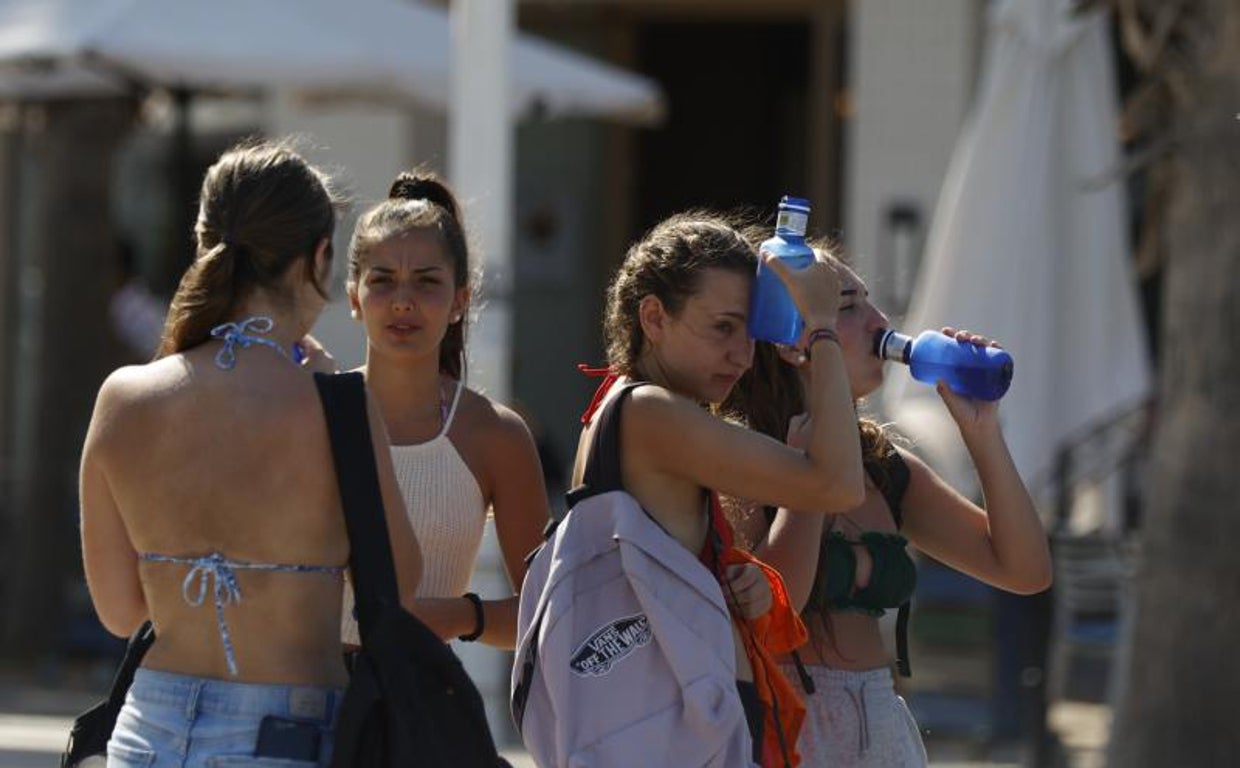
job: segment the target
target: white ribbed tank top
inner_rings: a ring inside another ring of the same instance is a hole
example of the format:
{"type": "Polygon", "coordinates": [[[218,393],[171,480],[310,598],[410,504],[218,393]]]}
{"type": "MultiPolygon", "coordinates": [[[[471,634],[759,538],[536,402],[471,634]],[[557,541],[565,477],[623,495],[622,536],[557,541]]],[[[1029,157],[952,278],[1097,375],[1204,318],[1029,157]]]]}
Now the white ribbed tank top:
{"type": "MultiPolygon", "coordinates": [[[[478,482],[448,436],[463,389],[462,383],[458,382],[450,410],[440,432],[429,441],[414,445],[392,445],[391,450],[396,475],[406,506],[406,511],[421,549],[423,569],[417,593],[417,597],[457,597],[467,590],[482,538],[487,508],[478,482]]],[[[359,644],[358,628],[353,616],[354,601],[351,587],[346,585],[342,618],[342,638],[346,643],[359,644]]]]}

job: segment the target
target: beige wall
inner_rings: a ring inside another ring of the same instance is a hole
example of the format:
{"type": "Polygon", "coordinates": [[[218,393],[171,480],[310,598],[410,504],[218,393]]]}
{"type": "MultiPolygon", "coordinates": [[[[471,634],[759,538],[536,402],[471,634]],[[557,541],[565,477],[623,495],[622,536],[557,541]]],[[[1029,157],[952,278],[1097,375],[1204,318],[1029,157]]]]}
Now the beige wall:
{"type": "Polygon", "coordinates": [[[882,281],[889,267],[881,262],[887,244],[880,233],[889,205],[910,200],[920,209],[923,236],[928,223],[973,91],[985,0],[853,0],[850,6],[849,62],[851,119],[845,123],[845,163],[843,240],[873,292],[881,302],[890,286],[882,281]]]}
{"type": "Polygon", "coordinates": [[[334,244],[337,257],[332,285],[333,299],[315,327],[314,333],[334,355],[343,368],[354,368],[365,360],[365,337],[360,325],[351,319],[343,293],[348,242],[357,216],[373,203],[383,198],[395,174],[412,163],[412,121],[406,111],[384,106],[348,104],[308,105],[286,97],[273,97],[264,120],[266,134],[276,137],[295,133],[305,137],[304,151],[307,157],[333,175],[354,202],[351,209],[339,222],[334,244]]]}

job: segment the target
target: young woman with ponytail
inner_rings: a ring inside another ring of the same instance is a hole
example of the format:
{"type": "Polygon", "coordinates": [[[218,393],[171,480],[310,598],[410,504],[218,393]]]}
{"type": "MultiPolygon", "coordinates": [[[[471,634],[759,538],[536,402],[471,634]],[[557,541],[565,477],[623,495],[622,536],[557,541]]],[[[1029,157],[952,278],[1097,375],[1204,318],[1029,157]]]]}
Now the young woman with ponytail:
{"type": "MultiPolygon", "coordinates": [[[[361,367],[390,434],[392,456],[410,520],[423,548],[424,574],[412,611],[445,640],[460,638],[509,649],[515,644],[517,597],[484,600],[466,591],[479,550],[488,509],[492,511],[510,583],[519,588],[525,573],[524,557],[540,542],[549,509],[536,447],[527,426],[515,412],[464,386],[466,333],[471,292],[471,263],[460,207],[449,188],[432,173],[401,173],[391,186],[388,197],[359,218],[350,246],[347,291],[353,317],[364,324],[368,341],[366,363],[361,367]]],[[[345,642],[358,643],[357,625],[351,616],[351,595],[346,593],[345,642]]]]}
{"type": "MultiPolygon", "coordinates": [[[[115,371],[101,387],[83,451],[80,498],[84,568],[95,608],[104,625],[116,635],[128,635],[149,618],[157,636],[134,679],[108,747],[110,766],[266,765],[297,757],[303,765],[326,765],[346,674],[339,646],[340,605],[349,546],[322,406],[309,370],[323,363],[323,353],[306,335],[324,306],[336,205],[323,175],[285,145],[254,143],[231,148],[206,172],[196,226],[197,256],[176,292],[156,361],[115,371]],[[300,341],[310,358],[299,365],[293,349],[300,341]]],[[[419,545],[406,520],[387,450],[385,429],[372,402],[370,423],[402,599],[413,595],[421,569],[419,545]]]]}

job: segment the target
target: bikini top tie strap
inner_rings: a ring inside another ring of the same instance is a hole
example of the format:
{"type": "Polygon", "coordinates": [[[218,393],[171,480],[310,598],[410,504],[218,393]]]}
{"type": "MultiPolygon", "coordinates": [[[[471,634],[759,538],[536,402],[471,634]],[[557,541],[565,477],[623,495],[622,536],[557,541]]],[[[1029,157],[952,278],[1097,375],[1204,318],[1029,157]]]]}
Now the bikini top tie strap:
{"type": "Polygon", "coordinates": [[[209,590],[216,613],[217,624],[230,674],[236,676],[238,672],[234,647],[224,613],[225,605],[241,603],[242,595],[236,573],[237,569],[281,572],[339,574],[344,571],[344,566],[319,566],[251,563],[230,561],[217,551],[202,557],[177,557],[152,553],[142,553],[139,559],[150,562],[179,564],[191,566],[182,582],[182,594],[187,603],[195,608],[205,604],[209,590]]]}
{"type": "Polygon", "coordinates": [[[274,326],[274,322],[269,316],[254,316],[238,322],[223,323],[212,328],[210,332],[211,337],[223,341],[223,346],[215,356],[215,365],[223,370],[232,370],[236,364],[236,348],[246,349],[256,344],[266,346],[274,350],[287,359],[293,360],[288,353],[275,341],[256,335],[269,333],[274,326]]]}
{"type": "Polygon", "coordinates": [[[241,603],[241,593],[235,570],[229,562],[219,553],[214,553],[206,557],[193,560],[191,567],[182,583],[182,593],[187,603],[197,608],[204,603],[208,588],[210,586],[214,604],[220,607],[229,603],[241,603]],[[191,593],[196,580],[198,588],[196,596],[191,593]]]}

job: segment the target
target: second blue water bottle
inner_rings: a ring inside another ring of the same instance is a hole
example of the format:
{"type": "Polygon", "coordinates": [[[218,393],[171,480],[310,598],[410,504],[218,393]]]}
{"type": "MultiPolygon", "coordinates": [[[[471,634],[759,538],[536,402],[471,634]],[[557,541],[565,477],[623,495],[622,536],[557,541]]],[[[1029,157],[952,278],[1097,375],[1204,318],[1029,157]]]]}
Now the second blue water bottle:
{"type": "Polygon", "coordinates": [[[874,335],[874,354],[882,359],[903,363],[909,366],[914,379],[932,385],[941,380],[954,392],[967,397],[991,401],[1000,399],[1007,391],[1012,380],[1014,365],[1012,356],[1006,350],[959,341],[938,331],[925,330],[915,338],[889,329],[882,329],[874,335]]]}
{"type": "MultiPolygon", "coordinates": [[[[749,335],[754,338],[781,344],[794,344],[799,338],[804,328],[803,319],[780,277],[760,262],[752,295],[748,323],[749,335]]],[[[779,205],[775,235],[761,244],[760,249],[784,261],[790,268],[799,269],[814,263],[813,249],[804,242],[810,207],[808,200],[784,196],[779,205]]]]}

